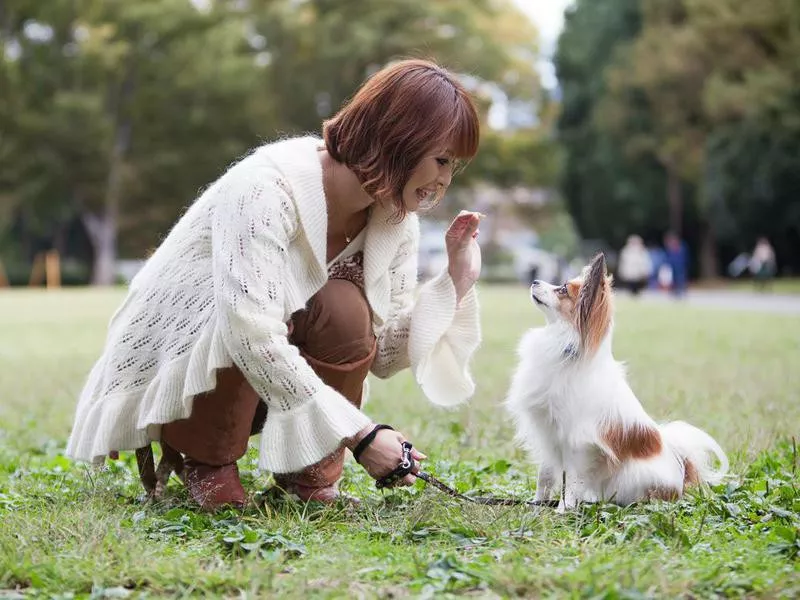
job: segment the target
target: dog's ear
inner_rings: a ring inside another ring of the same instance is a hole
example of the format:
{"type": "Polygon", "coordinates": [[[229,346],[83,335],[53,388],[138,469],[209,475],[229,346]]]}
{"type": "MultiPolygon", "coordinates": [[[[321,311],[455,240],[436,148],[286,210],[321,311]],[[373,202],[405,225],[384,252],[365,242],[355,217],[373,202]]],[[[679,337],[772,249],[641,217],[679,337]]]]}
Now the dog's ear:
{"type": "Polygon", "coordinates": [[[592,260],[585,275],[579,294],[576,309],[577,328],[580,333],[583,353],[592,354],[601,343],[607,332],[611,322],[611,292],[610,279],[606,273],[606,262],[603,254],[599,253],[592,260]]]}
{"type": "Polygon", "coordinates": [[[577,315],[579,323],[585,323],[589,320],[592,310],[603,290],[606,273],[606,264],[604,254],[598,253],[585,270],[582,284],[580,290],[577,305],[578,313],[577,315]]]}

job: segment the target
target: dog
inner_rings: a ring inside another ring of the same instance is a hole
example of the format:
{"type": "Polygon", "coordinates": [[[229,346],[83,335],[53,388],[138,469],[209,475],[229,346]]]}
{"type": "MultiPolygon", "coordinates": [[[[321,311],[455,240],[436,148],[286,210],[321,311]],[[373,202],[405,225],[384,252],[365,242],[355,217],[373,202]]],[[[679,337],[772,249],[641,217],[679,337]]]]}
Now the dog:
{"type": "Polygon", "coordinates": [[[532,300],[546,317],[546,326],[528,331],[523,337],[518,348],[519,362],[511,382],[505,405],[516,425],[517,439],[539,465],[535,501],[546,502],[559,492],[558,512],[574,508],[581,502],[609,501],[621,505],[654,499],[675,500],[681,497],[688,486],[701,483],[716,484],[722,481],[728,469],[728,459],[719,444],[705,432],[681,420],[659,425],[647,414],[626,380],[624,366],[612,357],[613,305],[612,278],[606,274],[605,256],[599,253],[577,278],[558,286],[535,280],[530,289],[532,300]],[[714,467],[714,457],[719,461],[719,468],[714,467]]]}

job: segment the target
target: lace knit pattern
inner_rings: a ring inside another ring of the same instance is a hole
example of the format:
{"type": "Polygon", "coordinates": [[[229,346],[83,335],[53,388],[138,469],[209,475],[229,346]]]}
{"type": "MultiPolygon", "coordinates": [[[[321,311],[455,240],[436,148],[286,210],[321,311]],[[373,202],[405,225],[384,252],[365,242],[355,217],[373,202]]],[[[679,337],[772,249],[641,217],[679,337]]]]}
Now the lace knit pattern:
{"type": "MultiPolygon", "coordinates": [[[[190,207],[133,281],[126,300],[112,318],[103,354],[92,369],[80,398],[66,454],[80,460],[100,460],[113,450],[132,450],[159,438],[161,424],[190,416],[194,395],[214,389],[216,370],[236,364],[270,409],[260,440],[260,467],[279,473],[297,471],[323,458],[371,421],[319,378],[287,338],[286,322],[324,283],[329,275],[324,263],[327,215],[315,138],[302,138],[265,146],[233,166],[190,207]]],[[[417,220],[390,226],[379,217],[369,228],[363,256],[363,286],[375,314],[378,352],[372,371],[383,377],[411,365],[431,401],[445,405],[462,401],[475,391],[466,366],[481,337],[473,292],[456,311],[454,290],[448,276],[424,285],[415,300],[417,220]]]]}
{"type": "Polygon", "coordinates": [[[391,285],[391,311],[395,318],[380,329],[377,338],[376,356],[371,371],[380,378],[386,378],[410,366],[410,358],[408,348],[411,326],[411,319],[413,304],[413,296],[417,280],[417,258],[416,241],[419,237],[408,236],[400,246],[389,270],[391,285]]]}

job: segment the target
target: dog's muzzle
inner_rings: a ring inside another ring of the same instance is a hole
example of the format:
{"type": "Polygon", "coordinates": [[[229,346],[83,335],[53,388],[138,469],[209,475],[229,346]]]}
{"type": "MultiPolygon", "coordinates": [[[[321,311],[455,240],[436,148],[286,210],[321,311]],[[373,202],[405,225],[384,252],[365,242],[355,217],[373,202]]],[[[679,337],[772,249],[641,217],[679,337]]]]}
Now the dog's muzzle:
{"type": "Polygon", "coordinates": [[[544,305],[544,302],[539,299],[536,294],[536,289],[539,283],[538,281],[534,281],[530,288],[530,295],[534,302],[540,305],[544,305]]]}

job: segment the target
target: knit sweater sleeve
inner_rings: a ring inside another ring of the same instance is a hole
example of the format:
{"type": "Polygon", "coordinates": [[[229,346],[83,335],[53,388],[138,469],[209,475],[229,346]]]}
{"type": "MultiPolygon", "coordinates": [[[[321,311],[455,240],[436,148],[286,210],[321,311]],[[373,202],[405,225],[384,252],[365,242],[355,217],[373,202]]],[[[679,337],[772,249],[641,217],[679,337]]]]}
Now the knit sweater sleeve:
{"type": "Polygon", "coordinates": [[[237,178],[220,190],[220,198],[213,215],[212,235],[213,279],[219,332],[232,360],[269,408],[260,443],[260,466],[277,473],[297,471],[320,460],[335,450],[344,438],[350,437],[369,424],[370,420],[335,390],[322,382],[288,339],[288,331],[284,319],[284,288],[288,273],[288,246],[298,227],[298,218],[288,185],[267,171],[237,178]]]}
{"type": "Polygon", "coordinates": [[[378,337],[378,349],[372,371],[379,377],[387,377],[404,368],[411,367],[416,380],[429,400],[436,405],[451,406],[467,400],[473,395],[475,387],[469,368],[470,361],[481,340],[481,334],[477,293],[473,287],[457,306],[455,287],[446,269],[437,276],[420,286],[416,286],[419,237],[418,229],[409,226],[408,234],[398,251],[390,268],[391,288],[390,314],[378,337]]]}

